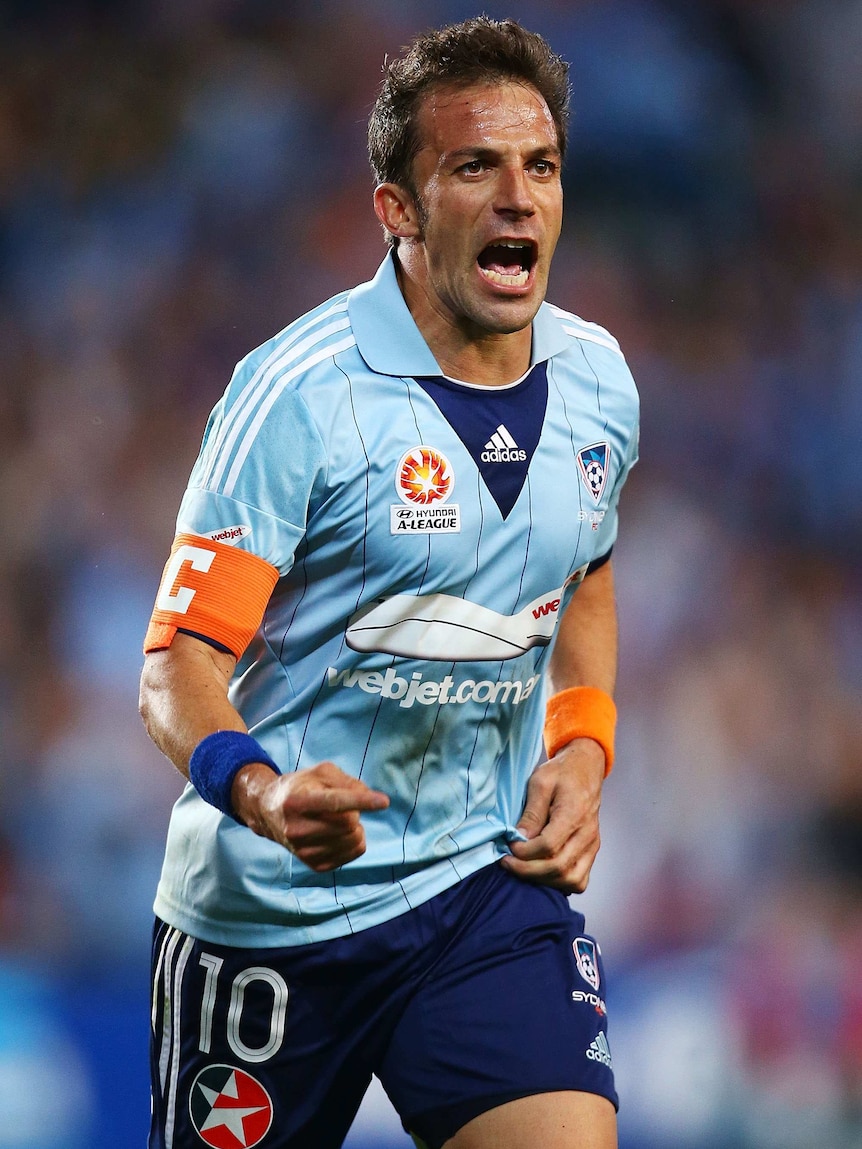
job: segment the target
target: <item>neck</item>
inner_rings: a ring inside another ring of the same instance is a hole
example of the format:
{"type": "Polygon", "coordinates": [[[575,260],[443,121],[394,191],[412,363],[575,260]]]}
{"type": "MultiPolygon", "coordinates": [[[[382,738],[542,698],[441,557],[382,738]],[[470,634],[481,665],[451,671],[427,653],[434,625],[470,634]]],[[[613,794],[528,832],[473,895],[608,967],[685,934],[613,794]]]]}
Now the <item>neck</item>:
{"type": "Polygon", "coordinates": [[[488,387],[508,385],[525,375],[530,365],[532,342],[532,326],[510,333],[489,332],[466,320],[458,321],[444,311],[427,290],[425,281],[421,276],[413,274],[413,263],[408,254],[399,252],[395,262],[399,285],[413,319],[444,374],[461,381],[488,387]]]}

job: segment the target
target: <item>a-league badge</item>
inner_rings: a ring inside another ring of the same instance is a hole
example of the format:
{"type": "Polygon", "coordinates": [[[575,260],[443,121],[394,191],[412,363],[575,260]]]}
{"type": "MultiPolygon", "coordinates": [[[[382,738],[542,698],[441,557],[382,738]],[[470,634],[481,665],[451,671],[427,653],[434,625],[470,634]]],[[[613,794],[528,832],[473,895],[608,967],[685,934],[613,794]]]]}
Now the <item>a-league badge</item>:
{"type": "Polygon", "coordinates": [[[610,448],[607,442],[603,441],[583,448],[577,453],[577,461],[582,479],[597,504],[600,499],[605,487],[608,467],[610,448]]]}
{"type": "Polygon", "coordinates": [[[582,977],[594,990],[598,990],[600,983],[600,977],[598,964],[596,943],[591,939],[584,937],[577,937],[572,944],[578,970],[582,977]]]}
{"type": "Polygon", "coordinates": [[[454,488],[454,472],[450,462],[442,452],[430,446],[421,444],[404,453],[398,463],[395,476],[395,487],[401,503],[390,506],[390,533],[396,535],[460,532],[460,507],[448,501],[454,488]]]}
{"type": "Polygon", "coordinates": [[[206,1067],[196,1077],[190,1092],[189,1107],[192,1124],[202,1141],[215,1149],[250,1149],[259,1144],[268,1132],[273,1120],[273,1105],[267,1090],[253,1077],[244,1071],[230,1066],[217,1064],[206,1067]]]}

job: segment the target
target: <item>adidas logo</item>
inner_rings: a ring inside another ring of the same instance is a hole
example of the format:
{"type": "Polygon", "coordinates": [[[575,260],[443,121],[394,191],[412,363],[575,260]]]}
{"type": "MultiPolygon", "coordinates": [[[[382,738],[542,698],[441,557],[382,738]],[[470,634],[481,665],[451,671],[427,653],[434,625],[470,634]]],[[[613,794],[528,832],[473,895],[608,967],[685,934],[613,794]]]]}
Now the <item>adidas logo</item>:
{"type": "Polygon", "coordinates": [[[591,1043],[589,1048],[585,1052],[588,1059],[602,1063],[609,1069],[613,1069],[613,1065],[612,1058],[608,1042],[604,1032],[600,1032],[595,1040],[591,1043]]]}
{"type": "Polygon", "coordinates": [[[526,452],[518,447],[517,443],[505,426],[501,423],[486,444],[480,457],[483,462],[522,462],[526,460],[526,452]]]}

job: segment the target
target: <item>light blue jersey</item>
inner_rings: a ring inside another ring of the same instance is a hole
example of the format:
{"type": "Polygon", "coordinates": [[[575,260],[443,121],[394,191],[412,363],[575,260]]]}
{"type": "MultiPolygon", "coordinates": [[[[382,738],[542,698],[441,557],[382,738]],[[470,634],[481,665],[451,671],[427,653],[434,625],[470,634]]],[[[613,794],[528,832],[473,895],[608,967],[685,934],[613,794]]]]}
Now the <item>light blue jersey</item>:
{"type": "Polygon", "coordinates": [[[165,921],[205,941],[240,946],[282,946],[323,940],[375,925],[412,908],[506,853],[522,809],[529,775],[542,756],[543,678],[558,618],[590,564],[608,554],[616,538],[618,494],[637,454],[637,394],[617,342],[601,328],[544,303],[533,323],[532,367],[523,379],[505,388],[477,387],[445,379],[403,301],[389,256],[373,281],[328,301],[242,360],[211,419],[178,516],[178,531],[207,536],[255,553],[280,574],[260,628],[236,669],[229,696],[254,735],[286,774],[327,759],[390,797],[389,809],[364,815],[366,854],[331,873],[314,873],[284,849],[222,815],[188,786],[174,808],[155,910],[165,921]]]}

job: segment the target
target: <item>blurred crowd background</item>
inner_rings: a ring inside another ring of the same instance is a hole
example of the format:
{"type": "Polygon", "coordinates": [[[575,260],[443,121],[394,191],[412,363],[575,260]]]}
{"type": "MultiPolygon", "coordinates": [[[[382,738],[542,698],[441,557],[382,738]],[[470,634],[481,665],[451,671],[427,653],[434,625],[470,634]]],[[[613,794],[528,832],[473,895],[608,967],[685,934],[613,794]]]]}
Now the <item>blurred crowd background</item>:
{"type": "MultiPolygon", "coordinates": [[[[625,495],[617,563],[622,630],[618,764],[606,788],[603,849],[583,903],[610,970],[611,1043],[621,1091],[621,1149],[858,1149],[862,1140],[862,4],[857,0],[524,0],[483,9],[540,30],[572,64],[573,112],[566,224],[549,295],[554,302],[610,329],[620,339],[643,395],[642,455],[625,495]]],[[[182,492],[207,416],[239,358],[313,304],[373,274],[385,250],[373,213],[363,131],[383,61],[419,30],[481,11],[459,0],[5,0],[0,11],[0,1140],[3,1149],[130,1149],[143,1144],[148,1112],[146,1053],[150,907],[178,776],[146,741],[136,710],[140,647],[182,492]]],[[[372,1093],[351,1138],[357,1148],[407,1145],[383,1097],[372,1093]]]]}

